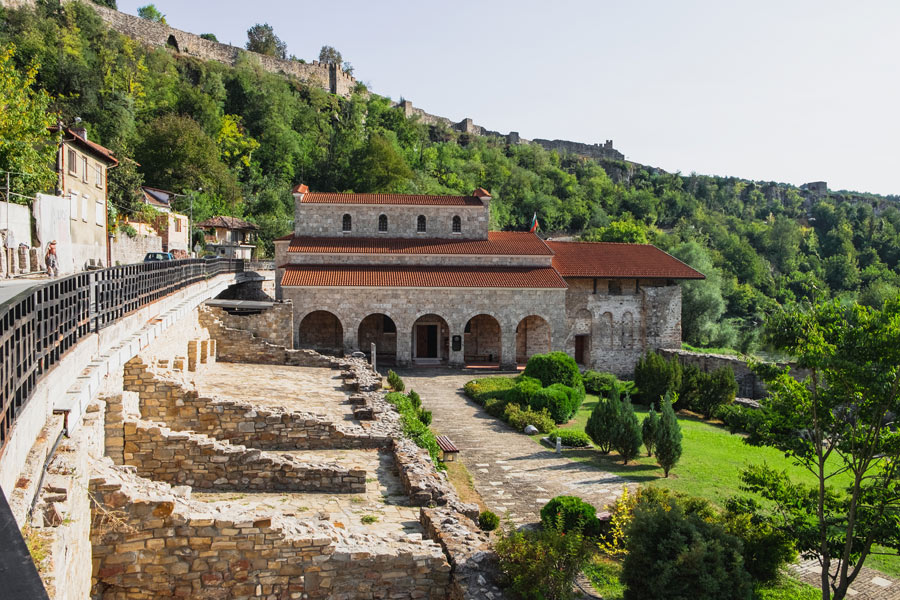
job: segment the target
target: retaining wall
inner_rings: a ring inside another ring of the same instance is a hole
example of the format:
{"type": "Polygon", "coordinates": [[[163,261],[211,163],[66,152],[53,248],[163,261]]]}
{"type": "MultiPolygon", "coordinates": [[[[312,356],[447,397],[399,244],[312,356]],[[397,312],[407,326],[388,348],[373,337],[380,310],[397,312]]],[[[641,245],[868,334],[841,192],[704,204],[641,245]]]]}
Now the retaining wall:
{"type": "Polygon", "coordinates": [[[203,306],[201,310],[209,313],[210,319],[217,319],[224,327],[247,331],[272,344],[283,346],[288,349],[293,348],[293,305],[289,302],[284,303],[275,303],[270,307],[257,314],[249,315],[232,315],[220,307],[208,306],[203,306]]]}

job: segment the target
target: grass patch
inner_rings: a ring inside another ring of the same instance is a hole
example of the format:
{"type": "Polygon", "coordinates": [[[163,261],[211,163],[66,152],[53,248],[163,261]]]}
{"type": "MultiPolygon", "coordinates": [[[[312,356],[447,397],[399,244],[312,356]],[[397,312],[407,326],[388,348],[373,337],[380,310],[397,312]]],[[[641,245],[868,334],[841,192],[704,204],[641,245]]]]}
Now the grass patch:
{"type": "Polygon", "coordinates": [[[583,571],[593,587],[604,600],[622,600],[624,595],[625,587],[619,580],[622,568],[620,563],[599,556],[595,556],[588,564],[583,571]]]}
{"type": "Polygon", "coordinates": [[[361,517],[361,522],[364,524],[372,524],[378,522],[379,518],[377,516],[370,514],[366,514],[361,517]]]}
{"type": "Polygon", "coordinates": [[[473,477],[465,466],[460,460],[445,463],[446,467],[446,471],[450,482],[456,490],[462,502],[469,503],[474,503],[478,505],[480,512],[488,509],[475,487],[473,477]]]}
{"type": "Polygon", "coordinates": [[[30,553],[35,566],[41,576],[46,575],[49,567],[49,561],[51,553],[51,542],[48,534],[30,526],[26,525],[21,531],[23,538],[30,553]]]}

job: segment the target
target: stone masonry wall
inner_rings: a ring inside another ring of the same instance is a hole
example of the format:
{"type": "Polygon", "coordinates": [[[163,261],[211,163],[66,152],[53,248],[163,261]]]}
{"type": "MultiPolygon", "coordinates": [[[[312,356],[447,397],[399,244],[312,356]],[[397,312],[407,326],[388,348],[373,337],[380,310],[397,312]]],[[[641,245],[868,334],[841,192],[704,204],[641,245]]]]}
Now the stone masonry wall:
{"type": "Polygon", "coordinates": [[[344,469],[333,465],[304,463],[288,455],[277,455],[215,440],[204,435],[187,431],[175,432],[161,424],[139,420],[127,420],[123,423],[125,445],[123,455],[124,464],[134,466],[140,476],[177,485],[187,485],[195,489],[223,491],[296,491],[365,492],[366,471],[359,469],[344,469]]]}
{"type": "Polygon", "coordinates": [[[182,598],[227,598],[237,600],[252,598],[286,599],[290,598],[331,599],[420,598],[426,600],[445,599],[451,570],[440,547],[434,542],[387,539],[372,535],[349,534],[327,522],[302,522],[282,517],[269,518],[235,508],[226,513],[210,511],[205,505],[177,496],[170,486],[145,480],[100,461],[95,467],[90,489],[96,499],[93,532],[93,598],[105,600],[152,600],[182,598]]]}
{"type": "Polygon", "coordinates": [[[149,252],[162,252],[162,238],[157,235],[142,235],[138,234],[133,238],[121,233],[110,244],[110,248],[112,265],[123,265],[143,262],[145,255],[149,252]]]}
{"type": "Polygon", "coordinates": [[[226,327],[247,331],[273,344],[293,348],[293,308],[290,303],[276,303],[270,307],[257,314],[251,315],[234,315],[230,314],[220,307],[204,306],[203,311],[208,310],[211,317],[218,320],[226,327]]]}
{"type": "MultiPolygon", "coordinates": [[[[712,354],[686,351],[679,348],[674,349],[663,349],[658,352],[667,358],[678,357],[682,364],[692,364],[704,372],[709,372],[724,367],[730,367],[733,371],[738,384],[738,390],[737,397],[755,399],[765,398],[767,392],[764,383],[750,370],[747,359],[735,356],[712,354]]],[[[803,372],[796,375],[803,378],[803,372]]]]}

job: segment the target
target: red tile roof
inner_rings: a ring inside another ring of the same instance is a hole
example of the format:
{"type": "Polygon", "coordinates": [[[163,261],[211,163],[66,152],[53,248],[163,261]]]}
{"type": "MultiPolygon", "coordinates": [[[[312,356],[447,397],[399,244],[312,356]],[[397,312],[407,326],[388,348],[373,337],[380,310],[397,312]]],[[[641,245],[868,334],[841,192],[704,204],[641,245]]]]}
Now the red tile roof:
{"type": "Polygon", "coordinates": [[[704,275],[682,262],[652,245],[596,242],[565,242],[547,241],[546,244],[554,251],[553,266],[563,277],[634,278],[687,279],[705,279],[704,275]]]}
{"type": "MultiPolygon", "coordinates": [[[[71,128],[65,127],[63,130],[63,142],[72,143],[81,147],[106,160],[112,166],[116,166],[119,162],[115,157],[110,149],[82,137],[71,128]]],[[[52,126],[47,129],[55,133],[59,131],[59,127],[52,126]]]]}
{"type": "Polygon", "coordinates": [[[553,253],[538,236],[529,232],[488,232],[488,240],[402,238],[388,238],[368,237],[364,238],[344,237],[294,237],[287,252],[302,253],[345,253],[368,254],[444,254],[462,255],[541,255],[548,256],[553,253]]]}
{"type": "Polygon", "coordinates": [[[330,287],[441,287],[466,288],[567,288],[565,282],[553,268],[508,267],[504,268],[472,267],[413,267],[326,265],[286,265],[281,286],[330,287]]]}
{"type": "Polygon", "coordinates": [[[292,189],[292,193],[295,194],[305,194],[309,192],[309,189],[307,185],[303,184],[298,184],[292,189]]]}
{"type": "Polygon", "coordinates": [[[370,205],[418,205],[441,206],[483,206],[482,200],[473,196],[442,196],[420,195],[384,194],[316,193],[310,192],[303,195],[301,203],[306,204],[339,204],[370,205]]]}
{"type": "Polygon", "coordinates": [[[292,240],[293,238],[293,233],[291,233],[274,239],[273,241],[285,241],[292,240]]]}

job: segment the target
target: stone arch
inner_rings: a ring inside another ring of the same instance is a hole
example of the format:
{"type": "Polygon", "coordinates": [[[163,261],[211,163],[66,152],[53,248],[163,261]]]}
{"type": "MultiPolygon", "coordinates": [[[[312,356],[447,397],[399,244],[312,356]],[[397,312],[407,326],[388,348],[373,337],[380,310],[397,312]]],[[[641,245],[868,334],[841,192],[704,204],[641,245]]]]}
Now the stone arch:
{"type": "Polygon", "coordinates": [[[371,344],[375,342],[378,364],[392,364],[396,363],[397,347],[397,328],[396,323],[389,315],[382,313],[371,313],[361,320],[357,328],[358,347],[369,356],[371,352],[371,344]]]}
{"type": "Polygon", "coordinates": [[[180,53],[180,49],[179,44],[174,34],[170,34],[166,41],[166,46],[174,50],[175,52],[180,53]]]}
{"type": "Polygon", "coordinates": [[[611,312],[604,312],[599,319],[598,328],[598,335],[602,347],[610,349],[614,347],[614,340],[613,317],[611,312]]]}
{"type": "Polygon", "coordinates": [[[538,315],[530,315],[520,320],[516,328],[516,363],[526,363],[529,357],[535,354],[551,352],[551,328],[548,320],[538,315]]]}
{"type": "Polygon", "coordinates": [[[434,313],[426,313],[417,317],[411,326],[411,354],[413,362],[423,364],[439,364],[449,360],[450,343],[450,332],[449,325],[446,319],[434,313]]]}
{"type": "Polygon", "coordinates": [[[342,355],[343,351],[343,325],[339,317],[329,311],[321,310],[316,310],[308,313],[301,320],[298,327],[298,347],[311,349],[324,353],[342,355]]]}
{"type": "Polygon", "coordinates": [[[502,351],[502,328],[499,320],[491,314],[480,313],[469,318],[464,328],[464,343],[463,350],[465,363],[477,362],[482,363],[500,363],[502,351]]]}
{"type": "Polygon", "coordinates": [[[586,309],[582,309],[576,312],[572,325],[571,331],[573,336],[573,354],[578,364],[585,365],[591,364],[591,353],[593,322],[592,313],[586,309]]]}
{"type": "Polygon", "coordinates": [[[634,318],[632,312],[625,312],[622,317],[621,338],[621,342],[622,348],[631,349],[634,347],[634,318]]]}

